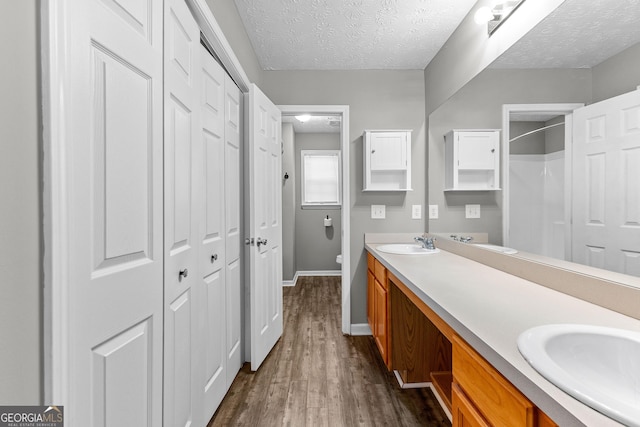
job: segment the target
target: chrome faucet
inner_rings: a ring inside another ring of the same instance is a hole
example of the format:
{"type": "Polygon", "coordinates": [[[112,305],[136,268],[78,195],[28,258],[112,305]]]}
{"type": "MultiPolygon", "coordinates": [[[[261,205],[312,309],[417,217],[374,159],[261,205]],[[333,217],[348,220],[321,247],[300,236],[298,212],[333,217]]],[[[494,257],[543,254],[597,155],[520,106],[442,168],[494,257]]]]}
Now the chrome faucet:
{"type": "Polygon", "coordinates": [[[413,237],[415,241],[421,243],[423,248],[430,250],[432,250],[436,249],[435,247],[435,243],[436,239],[432,237],[426,237],[426,235],[422,235],[422,236],[413,237]]]}

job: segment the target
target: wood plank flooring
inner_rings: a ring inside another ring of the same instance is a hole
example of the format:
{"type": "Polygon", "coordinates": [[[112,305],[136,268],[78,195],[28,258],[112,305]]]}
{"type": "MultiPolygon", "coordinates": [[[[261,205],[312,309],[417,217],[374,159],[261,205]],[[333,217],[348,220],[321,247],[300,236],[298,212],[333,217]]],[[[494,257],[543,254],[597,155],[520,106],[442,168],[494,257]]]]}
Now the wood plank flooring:
{"type": "Polygon", "coordinates": [[[393,374],[386,370],[372,338],[344,336],[340,329],[341,291],[339,277],[306,277],[298,280],[297,287],[284,287],[284,334],[256,374],[245,364],[236,378],[227,395],[209,423],[209,427],[225,426],[249,426],[253,427],[294,426],[452,426],[429,389],[400,390],[393,374]]]}

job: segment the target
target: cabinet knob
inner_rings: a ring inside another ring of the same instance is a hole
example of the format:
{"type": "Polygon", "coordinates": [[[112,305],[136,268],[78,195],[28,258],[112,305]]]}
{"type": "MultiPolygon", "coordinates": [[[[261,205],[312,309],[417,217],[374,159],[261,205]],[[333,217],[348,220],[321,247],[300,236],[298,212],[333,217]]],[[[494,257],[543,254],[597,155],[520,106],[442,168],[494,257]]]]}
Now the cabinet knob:
{"type": "Polygon", "coordinates": [[[494,153],[495,151],[495,149],[491,149],[491,152],[494,153]]]}
{"type": "Polygon", "coordinates": [[[376,152],[375,151],[377,150],[373,149],[371,151],[372,154],[376,152]]]}

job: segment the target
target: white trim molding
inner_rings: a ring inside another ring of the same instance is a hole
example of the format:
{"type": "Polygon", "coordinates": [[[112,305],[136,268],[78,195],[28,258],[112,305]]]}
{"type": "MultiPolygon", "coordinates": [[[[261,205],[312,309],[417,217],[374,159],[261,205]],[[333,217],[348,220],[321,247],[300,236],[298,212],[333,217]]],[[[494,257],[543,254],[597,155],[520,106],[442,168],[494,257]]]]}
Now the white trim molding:
{"type": "Polygon", "coordinates": [[[282,286],[287,287],[295,287],[299,278],[302,277],[308,277],[329,276],[333,277],[338,276],[342,276],[342,270],[319,270],[317,271],[296,271],[293,280],[283,280],[282,286]]]}
{"type": "Polygon", "coordinates": [[[44,254],[43,264],[44,276],[44,328],[43,332],[44,364],[44,402],[58,402],[63,406],[68,400],[69,388],[68,309],[68,285],[69,281],[68,258],[68,168],[65,162],[67,155],[67,114],[66,95],[71,85],[68,69],[68,42],[66,25],[66,2],[61,0],[53,2],[41,2],[41,73],[43,124],[43,220],[44,254]]]}
{"type": "Polygon", "coordinates": [[[372,336],[372,332],[370,327],[368,323],[364,323],[360,324],[351,324],[350,327],[351,334],[349,335],[356,336],[372,336]]]}

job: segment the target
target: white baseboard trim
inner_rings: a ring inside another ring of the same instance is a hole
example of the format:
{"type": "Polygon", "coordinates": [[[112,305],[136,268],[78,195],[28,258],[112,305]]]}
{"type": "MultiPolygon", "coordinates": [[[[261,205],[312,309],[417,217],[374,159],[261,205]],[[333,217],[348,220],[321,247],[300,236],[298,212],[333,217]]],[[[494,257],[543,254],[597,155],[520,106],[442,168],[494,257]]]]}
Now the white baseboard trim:
{"type": "Polygon", "coordinates": [[[368,323],[363,323],[361,324],[351,324],[350,327],[350,335],[355,336],[371,336],[372,332],[370,327],[368,323]]]}
{"type": "Polygon", "coordinates": [[[409,389],[422,388],[431,387],[431,383],[429,382],[417,383],[405,383],[402,378],[399,372],[400,371],[395,370],[393,371],[400,387],[400,388],[405,389],[409,389]]]}
{"type": "Polygon", "coordinates": [[[450,421],[452,421],[452,414],[448,409],[442,398],[439,394],[436,388],[431,382],[413,383],[405,383],[402,379],[400,374],[397,370],[393,370],[394,374],[401,389],[430,388],[444,412],[450,421]]]}
{"type": "Polygon", "coordinates": [[[341,276],[343,271],[339,270],[320,270],[318,271],[297,271],[296,274],[296,278],[298,277],[311,276],[341,276]]]}
{"type": "Polygon", "coordinates": [[[283,280],[282,285],[283,286],[291,287],[296,286],[299,277],[328,276],[342,276],[342,270],[320,270],[316,271],[296,271],[293,280],[283,280]]]}
{"type": "Polygon", "coordinates": [[[452,422],[452,414],[448,409],[444,401],[439,394],[436,388],[437,387],[434,387],[432,383],[428,383],[430,388],[437,400],[446,416],[447,416],[450,422],[452,422]]]}

